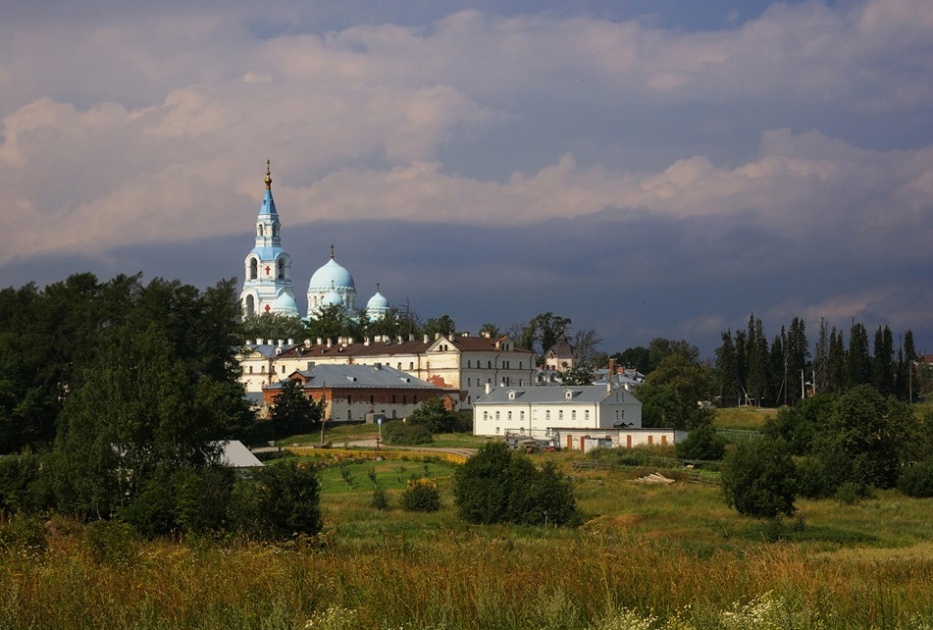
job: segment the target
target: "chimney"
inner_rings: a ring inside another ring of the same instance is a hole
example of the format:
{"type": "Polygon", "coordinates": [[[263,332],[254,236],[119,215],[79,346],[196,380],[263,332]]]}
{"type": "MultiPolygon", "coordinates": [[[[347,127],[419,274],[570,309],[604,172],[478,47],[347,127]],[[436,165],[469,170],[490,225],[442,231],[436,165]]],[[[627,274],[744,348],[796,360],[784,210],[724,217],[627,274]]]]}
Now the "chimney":
{"type": "Polygon", "coordinates": [[[264,341],[260,338],[258,338],[254,341],[256,341],[256,345],[263,345],[262,342],[264,341]]]}
{"type": "Polygon", "coordinates": [[[485,394],[490,394],[492,389],[492,385],[490,382],[486,382],[485,387],[485,394]]]}
{"type": "Polygon", "coordinates": [[[364,337],[364,346],[368,347],[370,344],[370,339],[367,335],[367,337],[364,337]]]}
{"type": "Polygon", "coordinates": [[[349,337],[348,336],[346,345],[353,345],[354,343],[354,339],[353,337],[349,337]]]}
{"type": "Polygon", "coordinates": [[[287,345],[291,346],[294,345],[295,345],[294,339],[293,338],[289,338],[287,341],[287,345]]]}
{"type": "Polygon", "coordinates": [[[306,348],[310,348],[312,344],[310,339],[305,339],[304,342],[304,347],[306,348]]]}
{"type": "Polygon", "coordinates": [[[318,337],[316,341],[318,346],[323,344],[322,338],[318,337]]]}
{"type": "Polygon", "coordinates": [[[423,343],[427,344],[430,341],[429,336],[430,335],[425,334],[423,337],[423,343]]]}
{"type": "Polygon", "coordinates": [[[411,334],[410,332],[408,340],[411,342],[414,342],[415,340],[415,336],[412,332],[411,334]]]}
{"type": "Polygon", "coordinates": [[[439,339],[441,337],[441,333],[439,332],[435,332],[435,340],[439,339]]]}
{"type": "Polygon", "coordinates": [[[328,338],[326,344],[327,348],[331,348],[332,346],[332,342],[330,338],[328,338]]]}

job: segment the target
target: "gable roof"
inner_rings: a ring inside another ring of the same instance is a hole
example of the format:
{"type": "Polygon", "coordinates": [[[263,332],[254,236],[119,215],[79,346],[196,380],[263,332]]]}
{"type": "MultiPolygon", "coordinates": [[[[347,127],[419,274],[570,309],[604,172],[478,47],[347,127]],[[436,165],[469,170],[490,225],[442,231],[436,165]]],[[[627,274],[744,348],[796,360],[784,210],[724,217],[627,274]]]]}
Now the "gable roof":
{"type": "MultiPolygon", "coordinates": [[[[620,389],[615,387],[609,392],[604,384],[600,386],[549,386],[527,387],[503,387],[495,389],[474,399],[474,406],[485,404],[514,404],[518,405],[539,404],[593,404],[601,402],[620,389]],[[514,393],[514,398],[510,398],[510,393],[514,393]]],[[[631,392],[623,390],[625,402],[639,402],[631,392]]]]}

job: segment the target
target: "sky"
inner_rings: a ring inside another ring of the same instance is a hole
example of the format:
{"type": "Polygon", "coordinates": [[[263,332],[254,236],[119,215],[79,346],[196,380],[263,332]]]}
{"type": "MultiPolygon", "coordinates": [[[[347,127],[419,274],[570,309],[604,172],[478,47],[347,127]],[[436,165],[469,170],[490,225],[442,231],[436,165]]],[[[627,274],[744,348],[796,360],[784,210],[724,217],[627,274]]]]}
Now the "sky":
{"type": "Polygon", "coordinates": [[[362,304],[379,288],[393,305],[409,305],[424,319],[449,314],[461,330],[475,332],[487,321],[505,328],[549,311],[572,319],[572,330],[595,330],[609,354],[657,338],[687,339],[711,358],[723,331],[743,328],[753,312],[771,338],[794,317],[803,317],[812,343],[821,319],[847,333],[852,321],[913,332],[918,350],[933,351],[933,7],[928,0],[768,1],[756,0],[546,0],[224,1],[0,0],[0,286],[45,285],[88,270],[103,280],[122,272],[169,278],[204,287],[244,274],[270,159],[275,198],[301,309],[309,279],[335,246],[337,260],[353,274],[362,304]]]}

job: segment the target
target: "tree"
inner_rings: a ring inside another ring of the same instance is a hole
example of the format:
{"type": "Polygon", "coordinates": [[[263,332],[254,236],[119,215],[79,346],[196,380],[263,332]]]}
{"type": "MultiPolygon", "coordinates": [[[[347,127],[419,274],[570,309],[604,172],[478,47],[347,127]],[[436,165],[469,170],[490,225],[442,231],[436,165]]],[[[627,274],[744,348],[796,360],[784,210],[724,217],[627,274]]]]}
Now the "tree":
{"type": "Polygon", "coordinates": [[[446,314],[438,318],[429,318],[423,328],[423,333],[432,339],[437,335],[447,336],[456,333],[456,325],[454,321],[450,316],[446,314]]]}
{"type": "Polygon", "coordinates": [[[636,395],[643,404],[643,427],[670,427],[680,430],[689,430],[712,421],[712,410],[702,403],[711,400],[715,390],[715,381],[711,368],[691,360],[684,354],[676,353],[664,359],[656,370],[647,377],[645,383],[638,387],[636,395]]]}
{"type": "Polygon", "coordinates": [[[55,438],[54,481],[60,510],[81,514],[107,516],[133,500],[147,481],[184,467],[207,467],[217,460],[220,440],[233,437],[254,421],[237,380],[237,368],[233,353],[240,342],[237,326],[239,310],[233,281],[224,281],[203,292],[189,285],[156,279],[143,289],[136,279],[122,278],[117,285],[105,288],[100,305],[114,307],[95,334],[92,355],[70,380],[55,438]]]}
{"type": "Polygon", "coordinates": [[[649,370],[646,374],[656,369],[665,358],[675,355],[680,355],[692,362],[697,362],[699,358],[699,349],[685,340],[671,340],[658,337],[651,340],[648,347],[649,361],[649,370]]]}
{"type": "Polygon", "coordinates": [[[722,344],[716,351],[715,371],[719,389],[719,399],[722,406],[730,407],[739,401],[740,387],[741,387],[736,359],[735,348],[732,339],[731,330],[721,333],[722,344]]]}
{"type": "Polygon", "coordinates": [[[278,439],[285,436],[310,432],[320,423],[323,416],[323,399],[319,404],[308,397],[301,382],[294,380],[288,380],[283,385],[280,393],[275,397],[271,410],[271,418],[274,434],[278,439]]]}
{"type": "Polygon", "coordinates": [[[650,358],[648,348],[641,346],[627,348],[624,352],[612,354],[610,358],[615,358],[619,365],[626,368],[633,368],[642,374],[648,374],[651,370],[650,358]]]}
{"type": "Polygon", "coordinates": [[[457,416],[451,411],[447,409],[443,399],[425,399],[407,418],[408,424],[413,426],[424,425],[432,434],[443,433],[451,433],[459,430],[457,416]]]}
{"type": "Polygon", "coordinates": [[[735,442],[727,451],[721,473],[722,485],[727,505],[734,508],[741,514],[762,519],[772,519],[782,515],[792,515],[795,510],[796,476],[794,463],[784,443],[774,439],[760,439],[735,442]]]}
{"type": "Polygon", "coordinates": [[[585,363],[576,364],[560,373],[560,380],[563,385],[570,385],[574,386],[591,385],[593,382],[593,371],[591,366],[585,363]]]}
{"type": "Polygon", "coordinates": [[[846,386],[850,389],[865,384],[871,383],[871,359],[869,355],[869,348],[868,335],[864,326],[859,323],[853,323],[850,333],[849,347],[846,356],[846,386]]]}
{"type": "Polygon", "coordinates": [[[574,363],[594,365],[598,365],[595,360],[598,353],[597,349],[602,340],[597,334],[595,330],[589,329],[576,331],[569,340],[572,350],[574,363]]]}
{"type": "Polygon", "coordinates": [[[264,342],[268,340],[286,340],[290,339],[300,341],[308,336],[308,330],[301,318],[273,313],[263,313],[246,316],[242,323],[242,333],[245,340],[251,342],[260,339],[264,342]]]}
{"type": "Polygon", "coordinates": [[[832,493],[844,483],[881,488],[889,488],[895,486],[906,452],[901,443],[905,436],[910,436],[916,424],[907,405],[892,398],[883,398],[871,385],[861,385],[847,392],[836,401],[814,440],[812,451],[826,466],[826,488],[832,493]]]}

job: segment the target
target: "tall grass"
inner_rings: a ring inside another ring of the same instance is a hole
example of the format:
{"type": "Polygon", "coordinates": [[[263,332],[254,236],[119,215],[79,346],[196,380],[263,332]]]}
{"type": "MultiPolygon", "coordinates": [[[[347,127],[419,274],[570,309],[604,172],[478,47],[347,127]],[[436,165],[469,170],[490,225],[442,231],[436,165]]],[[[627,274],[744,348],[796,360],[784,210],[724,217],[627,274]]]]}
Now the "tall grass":
{"type": "MultiPolygon", "coordinates": [[[[457,519],[448,483],[441,479],[442,509],[433,514],[371,509],[367,492],[335,485],[323,496],[324,535],[273,546],[242,540],[141,541],[116,526],[95,531],[71,521],[15,519],[0,526],[0,628],[269,628],[357,628],[570,628],[674,628],[689,629],[762,627],[911,628],[933,620],[933,558],[930,526],[933,504],[885,492],[851,507],[829,502],[799,504],[803,527],[789,522],[778,542],[767,542],[765,527],[726,510],[716,489],[680,483],[669,486],[637,486],[623,472],[578,473],[574,485],[587,522],[578,529],[467,526],[457,519]]],[[[391,504],[397,506],[397,490],[389,490],[391,504]]]]}

